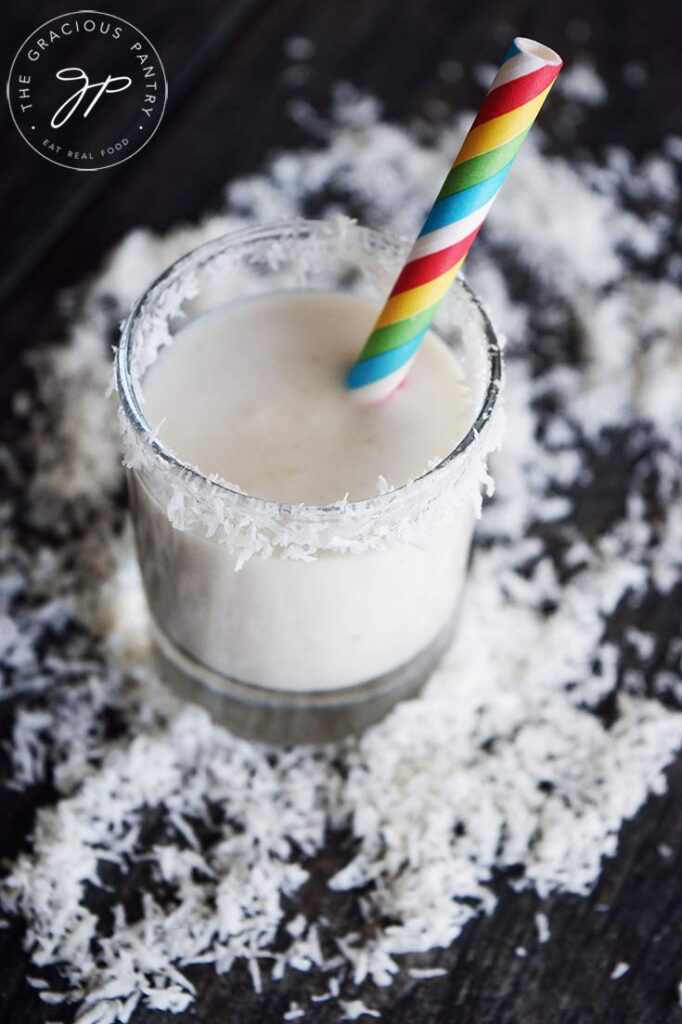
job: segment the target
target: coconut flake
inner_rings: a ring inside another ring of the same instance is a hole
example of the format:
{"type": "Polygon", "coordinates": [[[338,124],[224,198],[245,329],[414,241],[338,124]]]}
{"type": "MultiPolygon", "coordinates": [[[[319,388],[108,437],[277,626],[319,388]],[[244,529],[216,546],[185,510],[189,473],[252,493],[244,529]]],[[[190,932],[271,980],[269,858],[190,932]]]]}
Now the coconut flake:
{"type": "Polygon", "coordinates": [[[630,971],[630,964],[621,961],[615,965],[610,974],[610,980],[618,980],[630,971]]]}

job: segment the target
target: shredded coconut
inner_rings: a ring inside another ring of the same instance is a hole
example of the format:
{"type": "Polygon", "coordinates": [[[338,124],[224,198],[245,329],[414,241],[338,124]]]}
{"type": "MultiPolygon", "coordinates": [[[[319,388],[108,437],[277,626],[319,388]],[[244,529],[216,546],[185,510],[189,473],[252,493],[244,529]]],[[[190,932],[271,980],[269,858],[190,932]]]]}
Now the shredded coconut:
{"type": "Polygon", "coordinates": [[[630,971],[630,964],[624,962],[620,962],[616,964],[611,972],[610,977],[611,980],[617,980],[621,978],[630,971]]]}
{"type": "Polygon", "coordinates": [[[380,1018],[381,1014],[377,1011],[368,1007],[361,1000],[355,1000],[347,1002],[341,1002],[340,1005],[343,1012],[342,1019],[347,1020],[357,1020],[365,1016],[376,1018],[380,1018]]]}
{"type": "MultiPolygon", "coordinates": [[[[2,883],[4,907],[25,920],[33,983],[44,1002],[79,1002],[80,1024],[126,1022],[138,1006],[182,1013],[197,996],[185,970],[190,963],[223,973],[243,961],[258,992],[292,971],[310,972],[309,999],[299,1007],[310,1020],[317,1002],[338,1001],[337,1017],[379,1016],[363,1002],[405,973],[404,954],[422,954],[421,978],[435,976],[427,957],[453,942],[472,917],[495,910],[500,873],[515,868],[509,885],[539,894],[590,892],[605,858],[616,855],[620,825],[666,785],[664,772],[682,742],[680,647],[657,650],[654,676],[646,665],[656,608],[680,595],[682,512],[678,468],[682,445],[677,387],[682,367],[682,301],[674,285],[680,269],[669,257],[679,195],[671,185],[680,147],[668,146],[651,165],[618,151],[604,164],[570,164],[549,154],[539,130],[528,142],[468,263],[470,281],[483,293],[508,337],[506,446],[493,465],[498,491],[484,514],[456,641],[421,697],[401,706],[365,736],[336,748],[272,750],[236,739],[195,708],[178,706],[157,680],[149,659],[144,602],[119,499],[121,483],[113,399],[103,398],[111,379],[109,344],[131,301],[160,270],[191,247],[248,221],[350,210],[368,225],[414,234],[471,116],[422,140],[411,130],[380,122],[377,102],[342,87],[329,120],[299,102],[291,113],[321,141],[316,149],[280,155],[266,172],[230,184],[227,213],[161,237],[139,230],[127,237],[77,302],[67,343],[35,359],[40,391],[33,402],[20,395],[14,411],[31,432],[2,454],[2,469],[22,499],[26,533],[4,507],[0,525],[0,636],[4,672],[0,696],[13,705],[8,784],[19,789],[50,781],[56,800],[39,810],[30,845],[13,860],[2,883]],[[330,888],[362,927],[350,931],[308,913],[301,889],[310,879],[330,888]],[[623,471],[608,502],[599,488],[614,459],[623,471]],[[323,854],[335,869],[320,879],[316,857],[323,854]]],[[[536,915],[539,942],[548,935],[545,915],[536,915]]]]}
{"type": "Polygon", "coordinates": [[[606,102],[607,96],[607,90],[605,84],[592,64],[582,60],[565,69],[557,82],[556,89],[566,97],[588,105],[600,105],[606,102]]]}
{"type": "Polygon", "coordinates": [[[292,1002],[288,1010],[284,1013],[283,1018],[284,1021],[292,1021],[305,1017],[305,1012],[296,1002],[292,1002]]]}
{"type": "Polygon", "coordinates": [[[410,968],[408,973],[413,978],[417,980],[430,980],[447,975],[447,971],[443,968],[410,968]]]}
{"type": "Polygon", "coordinates": [[[539,944],[544,944],[548,942],[551,936],[549,921],[547,916],[544,912],[540,912],[535,915],[535,921],[539,944]]]}

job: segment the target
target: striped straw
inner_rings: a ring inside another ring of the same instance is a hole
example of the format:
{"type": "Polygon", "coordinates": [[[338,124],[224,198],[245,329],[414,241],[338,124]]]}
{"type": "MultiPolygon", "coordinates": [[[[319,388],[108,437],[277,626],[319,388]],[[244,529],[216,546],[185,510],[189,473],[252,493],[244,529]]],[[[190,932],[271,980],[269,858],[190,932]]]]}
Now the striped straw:
{"type": "Polygon", "coordinates": [[[472,125],[385,305],[357,361],[348,374],[346,385],[364,401],[373,402],[389,396],[403,381],[441,302],[454,280],[519,150],[562,67],[561,58],[549,47],[518,36],[513,42],[472,125]]]}

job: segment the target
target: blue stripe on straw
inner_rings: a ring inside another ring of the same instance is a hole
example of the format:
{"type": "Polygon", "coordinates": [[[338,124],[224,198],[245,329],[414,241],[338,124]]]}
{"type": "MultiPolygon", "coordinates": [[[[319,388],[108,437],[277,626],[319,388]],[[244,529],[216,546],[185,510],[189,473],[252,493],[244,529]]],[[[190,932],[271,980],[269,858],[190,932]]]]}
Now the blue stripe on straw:
{"type": "Polygon", "coordinates": [[[421,230],[419,237],[451,224],[474,212],[494,197],[501,186],[513,162],[513,159],[496,174],[485,181],[440,200],[434,205],[421,230]]]}
{"type": "Polygon", "coordinates": [[[381,353],[358,362],[350,370],[347,377],[347,386],[351,389],[355,389],[382,379],[401,367],[415,354],[424,336],[429,328],[427,327],[412,339],[398,348],[381,353]]]}

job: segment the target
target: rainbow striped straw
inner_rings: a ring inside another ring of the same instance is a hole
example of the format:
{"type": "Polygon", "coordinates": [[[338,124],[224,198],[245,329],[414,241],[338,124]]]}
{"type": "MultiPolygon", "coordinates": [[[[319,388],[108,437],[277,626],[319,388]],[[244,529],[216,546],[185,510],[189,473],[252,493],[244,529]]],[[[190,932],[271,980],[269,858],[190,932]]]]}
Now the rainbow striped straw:
{"type": "Polygon", "coordinates": [[[561,58],[549,47],[518,36],[513,42],[472,125],[385,305],[357,361],[348,373],[347,384],[364,401],[373,402],[389,396],[402,383],[443,298],[453,282],[518,152],[562,67],[561,58]]]}

